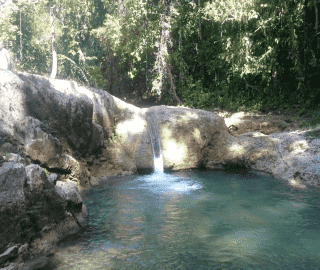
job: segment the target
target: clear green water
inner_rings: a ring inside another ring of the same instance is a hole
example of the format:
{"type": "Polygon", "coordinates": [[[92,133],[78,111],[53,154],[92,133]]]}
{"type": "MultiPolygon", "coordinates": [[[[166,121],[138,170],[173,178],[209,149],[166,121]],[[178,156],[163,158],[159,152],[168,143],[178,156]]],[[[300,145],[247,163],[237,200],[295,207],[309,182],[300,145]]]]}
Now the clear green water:
{"type": "Polygon", "coordinates": [[[71,237],[67,238],[59,244],[59,250],[52,258],[49,269],[202,269],[291,269],[320,269],[320,228],[319,189],[313,188],[300,189],[292,187],[269,176],[262,176],[253,172],[242,175],[220,171],[211,172],[205,171],[190,171],[159,174],[141,175],[113,179],[98,190],[92,190],[83,195],[84,201],[88,208],[89,216],[87,229],[71,237]]]}

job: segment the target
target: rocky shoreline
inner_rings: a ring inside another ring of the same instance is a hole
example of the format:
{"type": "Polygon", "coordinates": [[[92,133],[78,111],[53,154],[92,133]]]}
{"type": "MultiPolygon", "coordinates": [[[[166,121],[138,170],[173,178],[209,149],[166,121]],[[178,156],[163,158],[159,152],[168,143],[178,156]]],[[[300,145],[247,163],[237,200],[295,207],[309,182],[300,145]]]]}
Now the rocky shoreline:
{"type": "Polygon", "coordinates": [[[263,115],[248,115],[242,112],[230,115],[224,114],[218,110],[211,112],[181,107],[157,106],[142,109],[126,103],[102,90],[77,86],[74,82],[50,79],[36,75],[0,70],[0,164],[0,269],[12,270],[21,269],[44,269],[49,257],[54,253],[56,243],[65,236],[75,233],[85,226],[88,213],[80,194],[82,190],[98,186],[102,180],[120,175],[130,175],[153,167],[153,157],[148,128],[147,115],[154,114],[159,130],[165,169],[178,170],[203,168],[210,169],[238,166],[270,174],[289,183],[298,188],[305,188],[309,186],[320,186],[320,140],[306,136],[308,131],[299,130],[299,123],[288,118],[283,120],[263,115]]]}

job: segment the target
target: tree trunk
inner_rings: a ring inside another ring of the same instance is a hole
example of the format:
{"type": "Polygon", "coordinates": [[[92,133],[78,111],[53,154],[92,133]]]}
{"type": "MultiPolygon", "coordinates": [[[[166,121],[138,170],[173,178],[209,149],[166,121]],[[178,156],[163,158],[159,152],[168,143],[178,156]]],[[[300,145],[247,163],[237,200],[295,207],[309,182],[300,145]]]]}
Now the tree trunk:
{"type": "Polygon", "coordinates": [[[167,65],[167,71],[170,79],[171,87],[173,91],[174,96],[177,101],[180,104],[178,105],[183,105],[183,104],[177,95],[175,87],[173,80],[173,78],[171,70],[171,66],[169,65],[167,65]]]}
{"type": "MultiPolygon", "coordinates": [[[[201,21],[201,17],[199,14],[199,42],[201,47],[202,41],[202,28],[201,21]]],[[[204,65],[202,61],[201,60],[200,66],[201,64],[201,76],[203,80],[203,84],[204,82],[204,65]]],[[[200,11],[200,1],[202,0],[198,0],[198,7],[200,11]]]]}
{"type": "Polygon", "coordinates": [[[22,36],[21,21],[21,9],[19,10],[20,12],[20,60],[21,62],[23,57],[22,48],[23,48],[22,45],[22,36]]]}
{"type": "Polygon", "coordinates": [[[55,79],[57,72],[57,55],[55,47],[55,43],[54,26],[53,9],[55,7],[50,7],[50,11],[51,27],[52,46],[52,69],[51,73],[50,78],[55,79]]]}
{"type": "MultiPolygon", "coordinates": [[[[314,0],[315,13],[316,15],[315,14],[316,18],[315,25],[316,34],[318,34],[318,12],[317,3],[319,3],[314,0]]],[[[318,46],[316,46],[317,50],[317,52],[316,52],[318,56],[318,46]]],[[[316,37],[316,41],[317,43],[317,39],[316,37]]]]}
{"type": "MultiPolygon", "coordinates": [[[[180,69],[179,67],[180,71],[179,76],[179,80],[181,83],[181,85],[184,85],[184,75],[183,77],[184,73],[183,75],[182,62],[180,58],[180,69]]],[[[182,45],[182,40],[181,33],[179,30],[179,50],[181,49],[182,45]]]]}

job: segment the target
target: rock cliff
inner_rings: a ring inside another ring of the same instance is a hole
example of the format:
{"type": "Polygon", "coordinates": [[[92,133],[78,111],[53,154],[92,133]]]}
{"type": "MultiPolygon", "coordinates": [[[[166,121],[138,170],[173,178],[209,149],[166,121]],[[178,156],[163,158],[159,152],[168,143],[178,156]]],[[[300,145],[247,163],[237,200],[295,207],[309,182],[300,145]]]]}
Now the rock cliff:
{"type": "Polygon", "coordinates": [[[308,185],[320,185],[320,140],[307,138],[304,132],[291,132],[280,127],[276,130],[263,122],[256,124],[246,121],[245,127],[225,119],[212,112],[181,107],[159,106],[142,109],[126,103],[102,90],[79,86],[76,82],[53,79],[31,74],[14,72],[0,69],[0,241],[0,267],[8,266],[10,262],[24,264],[26,269],[36,269],[46,264],[46,257],[54,248],[54,244],[63,236],[75,232],[85,225],[86,210],[78,190],[99,184],[100,177],[134,173],[153,168],[153,157],[147,118],[153,117],[160,133],[161,144],[165,169],[177,170],[199,168],[227,168],[231,166],[240,166],[267,173],[301,187],[308,185]],[[28,262],[36,253],[40,259],[36,265],[28,262]]]}

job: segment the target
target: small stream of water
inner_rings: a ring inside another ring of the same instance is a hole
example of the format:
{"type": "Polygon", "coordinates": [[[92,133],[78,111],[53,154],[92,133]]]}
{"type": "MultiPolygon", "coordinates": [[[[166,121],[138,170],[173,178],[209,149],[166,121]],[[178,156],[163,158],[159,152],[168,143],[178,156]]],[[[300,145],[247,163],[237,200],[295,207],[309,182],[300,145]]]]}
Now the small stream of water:
{"type": "Polygon", "coordinates": [[[59,243],[58,251],[51,259],[49,270],[76,269],[129,269],[133,270],[144,269],[262,269],[283,270],[320,269],[320,228],[319,189],[313,188],[300,189],[294,188],[270,176],[261,176],[253,172],[238,174],[221,171],[183,171],[168,173],[155,173],[147,175],[135,175],[110,179],[102,186],[82,194],[89,213],[88,223],[85,230],[75,235],[68,237],[59,243]]]}
{"type": "Polygon", "coordinates": [[[161,142],[159,136],[159,131],[158,126],[156,122],[156,117],[152,114],[147,116],[148,124],[148,128],[152,147],[154,159],[154,171],[157,172],[163,172],[164,168],[162,153],[161,148],[161,142]]]}

